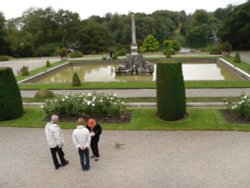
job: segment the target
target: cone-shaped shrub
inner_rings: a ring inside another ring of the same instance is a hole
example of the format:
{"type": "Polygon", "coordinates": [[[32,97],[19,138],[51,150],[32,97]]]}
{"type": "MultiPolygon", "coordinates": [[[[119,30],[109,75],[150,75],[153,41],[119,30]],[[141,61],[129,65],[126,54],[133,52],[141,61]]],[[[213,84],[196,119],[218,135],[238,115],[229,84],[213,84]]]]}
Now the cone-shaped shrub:
{"type": "Polygon", "coordinates": [[[51,67],[52,66],[49,60],[47,60],[46,63],[46,67],[51,67]]]}
{"type": "Polygon", "coordinates": [[[72,86],[81,86],[81,82],[79,77],[77,73],[75,72],[73,76],[72,82],[72,86]]]}
{"type": "Polygon", "coordinates": [[[236,63],[240,63],[241,61],[241,59],[239,54],[238,51],[235,55],[234,59],[232,60],[236,63]]]}
{"type": "Polygon", "coordinates": [[[182,64],[179,62],[175,62],[171,63],[157,63],[157,76],[156,80],[157,88],[157,104],[159,117],[164,120],[171,121],[177,120],[180,119],[184,117],[186,112],[186,100],[184,83],[182,71],[182,64]]]}
{"type": "Polygon", "coordinates": [[[1,67],[0,70],[0,121],[13,119],[21,117],[23,114],[22,98],[21,97],[20,91],[11,68],[5,68],[1,67]]]}

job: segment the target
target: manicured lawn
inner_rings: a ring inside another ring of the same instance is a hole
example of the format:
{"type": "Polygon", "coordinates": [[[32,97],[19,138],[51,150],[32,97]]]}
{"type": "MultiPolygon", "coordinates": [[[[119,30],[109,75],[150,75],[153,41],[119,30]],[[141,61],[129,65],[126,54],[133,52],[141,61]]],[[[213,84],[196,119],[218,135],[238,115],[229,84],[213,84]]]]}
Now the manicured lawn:
{"type": "Polygon", "coordinates": [[[250,74],[250,64],[246,63],[247,62],[242,61],[239,63],[234,63],[233,60],[234,58],[230,56],[228,57],[224,57],[225,61],[226,60],[235,66],[241,69],[250,74]]]}
{"type": "MultiPolygon", "coordinates": [[[[133,109],[133,117],[131,123],[121,124],[112,124],[102,123],[103,128],[107,130],[221,130],[244,131],[250,131],[250,124],[242,124],[240,125],[227,123],[218,109],[210,108],[188,108],[187,113],[188,111],[189,116],[185,119],[180,121],[174,122],[167,122],[160,119],[156,116],[156,108],[141,108],[139,109],[133,109]]],[[[43,128],[46,122],[45,119],[45,114],[41,108],[30,108],[25,108],[25,112],[24,116],[18,119],[9,121],[0,122],[1,127],[5,126],[14,127],[36,127],[43,128]]],[[[60,122],[61,128],[68,128],[72,129],[75,128],[76,122],[60,122]]]]}
{"type": "MultiPolygon", "coordinates": [[[[89,83],[83,83],[83,85],[78,87],[72,87],[70,83],[50,84],[31,84],[33,83],[25,84],[19,84],[19,88],[22,90],[29,90],[45,88],[48,89],[56,89],[60,90],[69,89],[118,89],[153,89],[157,88],[155,82],[113,82],[93,83],[87,82],[89,83]]],[[[250,86],[250,82],[246,80],[239,80],[237,81],[186,81],[185,83],[185,87],[188,88],[249,88],[250,86]]]]}

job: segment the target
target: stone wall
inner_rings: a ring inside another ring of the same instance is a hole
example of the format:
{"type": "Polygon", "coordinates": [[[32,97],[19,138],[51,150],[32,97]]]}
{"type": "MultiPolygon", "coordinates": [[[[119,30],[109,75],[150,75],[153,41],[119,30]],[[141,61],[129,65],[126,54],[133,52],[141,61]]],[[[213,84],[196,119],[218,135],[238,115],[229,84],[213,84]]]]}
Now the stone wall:
{"type": "Polygon", "coordinates": [[[236,67],[222,58],[218,58],[217,60],[217,64],[221,66],[226,69],[235,74],[242,79],[246,80],[250,80],[250,74],[247,73],[237,67],[236,67]]]}

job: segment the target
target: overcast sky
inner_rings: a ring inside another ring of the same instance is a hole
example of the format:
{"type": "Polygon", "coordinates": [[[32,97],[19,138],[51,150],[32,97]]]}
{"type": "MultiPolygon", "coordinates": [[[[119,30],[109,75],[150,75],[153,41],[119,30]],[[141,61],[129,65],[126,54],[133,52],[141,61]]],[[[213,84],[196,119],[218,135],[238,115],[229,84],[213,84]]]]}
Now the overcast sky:
{"type": "Polygon", "coordinates": [[[247,0],[0,0],[0,10],[4,15],[6,19],[15,18],[21,16],[24,11],[32,7],[39,8],[45,8],[50,6],[56,10],[61,9],[69,10],[73,12],[78,12],[81,18],[81,19],[85,19],[93,15],[97,15],[102,16],[109,12],[113,13],[126,14],[130,12],[143,12],[148,14],[153,12],[156,10],[167,10],[178,11],[185,10],[187,14],[194,12],[197,9],[204,9],[208,11],[213,11],[220,7],[225,8],[229,4],[238,5],[247,2],[247,0]]]}

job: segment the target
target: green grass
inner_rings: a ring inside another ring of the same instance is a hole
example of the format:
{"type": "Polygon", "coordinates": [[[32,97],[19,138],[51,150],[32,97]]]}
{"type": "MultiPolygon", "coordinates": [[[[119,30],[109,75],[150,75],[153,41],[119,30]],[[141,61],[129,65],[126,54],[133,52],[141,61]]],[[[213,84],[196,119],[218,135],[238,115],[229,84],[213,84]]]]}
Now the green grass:
{"type": "MultiPolygon", "coordinates": [[[[242,124],[240,125],[227,123],[221,114],[219,109],[201,108],[188,108],[187,113],[188,111],[189,116],[185,119],[180,121],[172,122],[167,122],[160,119],[156,116],[156,108],[148,108],[144,109],[133,109],[133,117],[130,123],[121,124],[101,123],[103,128],[106,130],[220,130],[243,131],[250,131],[250,124],[242,124]]],[[[43,128],[46,122],[45,119],[45,114],[41,108],[25,108],[25,112],[24,116],[18,119],[13,120],[9,121],[4,121],[0,122],[0,128],[5,126],[12,127],[43,128]]],[[[75,128],[76,122],[61,122],[59,123],[63,128],[67,128],[71,129],[75,128]]]]}
{"type": "MultiPolygon", "coordinates": [[[[22,90],[29,90],[48,89],[52,90],[53,89],[63,90],[68,89],[76,90],[79,89],[91,89],[95,90],[100,89],[153,89],[157,88],[155,82],[101,82],[93,83],[87,82],[89,83],[83,83],[83,85],[78,87],[72,87],[70,83],[62,83],[54,84],[56,83],[48,84],[36,84],[32,83],[24,84],[19,84],[19,88],[22,90]]],[[[235,81],[185,81],[185,87],[188,88],[249,88],[250,86],[250,82],[246,80],[239,80],[235,81]]]]}
{"type": "Polygon", "coordinates": [[[250,64],[246,63],[247,62],[242,61],[239,63],[234,63],[233,60],[234,58],[230,56],[228,57],[224,57],[225,61],[226,60],[235,66],[241,69],[250,74],[250,64]]]}
{"type": "MultiPolygon", "coordinates": [[[[44,66],[34,70],[30,71],[29,70],[29,75],[27,76],[17,76],[16,79],[18,81],[20,81],[29,77],[45,71],[57,66],[66,62],[63,61],[57,61],[59,62],[51,63],[51,65],[53,66],[49,67],[44,66]]],[[[46,62],[44,62],[44,65],[46,65],[46,62]]]]}

